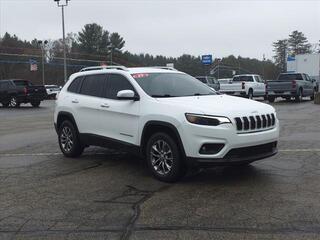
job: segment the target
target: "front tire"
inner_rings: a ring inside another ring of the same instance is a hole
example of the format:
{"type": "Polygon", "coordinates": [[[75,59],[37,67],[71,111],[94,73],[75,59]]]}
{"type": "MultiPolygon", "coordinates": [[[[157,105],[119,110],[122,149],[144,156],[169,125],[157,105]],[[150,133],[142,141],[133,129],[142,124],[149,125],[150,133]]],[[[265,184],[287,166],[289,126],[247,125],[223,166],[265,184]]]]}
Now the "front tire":
{"type": "Polygon", "coordinates": [[[275,97],[271,96],[268,96],[268,100],[271,104],[272,103],[275,101],[275,97]]]}
{"type": "Polygon", "coordinates": [[[154,177],[161,181],[166,182],[175,182],[185,175],[186,171],[185,161],[176,142],[172,137],[165,133],[160,132],[152,135],[148,141],[146,149],[146,158],[149,170],[150,170],[154,177]]]}
{"type": "Polygon", "coordinates": [[[64,155],[64,156],[73,158],[81,155],[84,149],[84,148],[80,141],[78,132],[72,122],[65,120],[61,125],[58,132],[59,145],[61,150],[64,155]]]}
{"type": "Polygon", "coordinates": [[[41,102],[42,101],[32,101],[31,104],[33,107],[39,107],[41,102]]]}

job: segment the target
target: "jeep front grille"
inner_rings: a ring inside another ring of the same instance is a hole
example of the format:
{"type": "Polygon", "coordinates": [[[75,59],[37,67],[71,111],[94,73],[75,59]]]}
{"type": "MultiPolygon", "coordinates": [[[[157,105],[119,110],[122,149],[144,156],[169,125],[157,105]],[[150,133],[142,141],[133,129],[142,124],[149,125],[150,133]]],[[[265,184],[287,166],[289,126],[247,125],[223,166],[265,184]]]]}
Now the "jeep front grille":
{"type": "Polygon", "coordinates": [[[236,117],[235,119],[237,130],[240,132],[253,132],[266,130],[274,127],[276,122],[275,114],[271,113],[273,114],[258,115],[252,116],[236,117]]]}

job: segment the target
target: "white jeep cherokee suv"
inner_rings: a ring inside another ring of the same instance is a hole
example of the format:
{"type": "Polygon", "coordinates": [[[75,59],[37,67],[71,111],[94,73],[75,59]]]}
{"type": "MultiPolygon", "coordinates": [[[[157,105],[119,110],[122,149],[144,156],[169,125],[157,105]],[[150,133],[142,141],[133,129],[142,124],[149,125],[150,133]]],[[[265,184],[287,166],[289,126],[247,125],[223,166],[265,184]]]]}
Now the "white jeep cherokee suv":
{"type": "Polygon", "coordinates": [[[274,108],[266,104],[250,100],[219,94],[201,82],[191,76],[173,69],[153,68],[137,68],[111,67],[100,68],[90,68],[72,75],[61,91],[56,102],[54,121],[58,136],[60,148],[64,155],[68,157],[77,157],[83,152],[84,148],[91,145],[130,150],[144,157],[152,174],[159,180],[170,182],[178,180],[186,171],[187,167],[194,166],[210,166],[234,164],[248,164],[254,161],[272,156],[277,153],[277,143],[279,135],[279,125],[274,108]]]}

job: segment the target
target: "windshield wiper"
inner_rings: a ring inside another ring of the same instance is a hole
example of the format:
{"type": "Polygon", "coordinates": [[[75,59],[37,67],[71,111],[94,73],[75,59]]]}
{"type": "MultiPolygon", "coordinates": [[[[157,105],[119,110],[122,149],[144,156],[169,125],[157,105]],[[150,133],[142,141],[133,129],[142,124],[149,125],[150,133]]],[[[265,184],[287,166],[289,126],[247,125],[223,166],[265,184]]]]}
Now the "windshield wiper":
{"type": "Polygon", "coordinates": [[[168,94],[164,94],[162,95],[151,95],[152,97],[159,98],[173,97],[176,97],[168,94]]]}

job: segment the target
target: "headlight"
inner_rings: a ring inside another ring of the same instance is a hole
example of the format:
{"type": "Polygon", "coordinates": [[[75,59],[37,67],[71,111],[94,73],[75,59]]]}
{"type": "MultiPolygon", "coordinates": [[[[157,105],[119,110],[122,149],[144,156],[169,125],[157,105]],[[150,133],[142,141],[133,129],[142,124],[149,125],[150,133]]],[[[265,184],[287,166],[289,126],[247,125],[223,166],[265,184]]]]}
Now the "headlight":
{"type": "Polygon", "coordinates": [[[202,125],[217,126],[222,124],[231,123],[230,119],[229,119],[226,117],[217,116],[203,115],[198,114],[186,113],[185,115],[188,122],[195,124],[202,125]]]}

